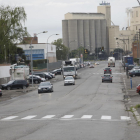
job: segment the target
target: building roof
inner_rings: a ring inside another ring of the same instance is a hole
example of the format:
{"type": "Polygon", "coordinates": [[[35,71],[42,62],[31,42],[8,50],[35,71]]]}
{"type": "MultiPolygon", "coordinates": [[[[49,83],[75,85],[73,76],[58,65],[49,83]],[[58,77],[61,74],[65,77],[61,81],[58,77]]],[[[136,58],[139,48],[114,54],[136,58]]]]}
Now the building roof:
{"type": "Polygon", "coordinates": [[[104,15],[103,13],[89,13],[77,12],[69,12],[67,13],[74,14],[93,14],[104,15]]]}

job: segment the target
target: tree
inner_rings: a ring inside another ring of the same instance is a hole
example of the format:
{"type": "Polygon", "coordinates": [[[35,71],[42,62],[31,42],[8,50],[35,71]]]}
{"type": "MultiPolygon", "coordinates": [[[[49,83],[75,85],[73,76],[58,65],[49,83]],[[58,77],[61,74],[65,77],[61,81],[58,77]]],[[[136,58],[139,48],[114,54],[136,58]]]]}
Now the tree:
{"type": "Polygon", "coordinates": [[[61,38],[56,40],[51,44],[56,45],[56,54],[57,60],[66,60],[68,58],[69,52],[69,48],[62,44],[62,39],[61,38]]]}
{"type": "Polygon", "coordinates": [[[0,9],[0,51],[0,62],[3,62],[4,60],[4,58],[6,62],[9,56],[14,56],[17,50],[16,47],[16,43],[23,40],[23,36],[24,37],[30,36],[29,35],[25,26],[24,28],[22,24],[25,22],[26,18],[26,14],[23,7],[19,7],[1,6],[0,9]]]}

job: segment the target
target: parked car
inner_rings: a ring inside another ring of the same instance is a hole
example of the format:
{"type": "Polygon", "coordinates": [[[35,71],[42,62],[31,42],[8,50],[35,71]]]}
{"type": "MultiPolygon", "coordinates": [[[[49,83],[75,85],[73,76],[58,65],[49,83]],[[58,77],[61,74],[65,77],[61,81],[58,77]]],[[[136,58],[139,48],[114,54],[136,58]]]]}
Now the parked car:
{"type": "Polygon", "coordinates": [[[52,79],[54,77],[48,72],[44,72],[46,78],[48,79],[52,79]]]}
{"type": "Polygon", "coordinates": [[[114,77],[110,75],[112,74],[103,74],[105,75],[100,77],[102,77],[102,84],[104,81],[108,81],[112,83],[112,77],[114,77]]]}
{"type": "Polygon", "coordinates": [[[128,72],[129,76],[133,77],[134,76],[140,76],[140,69],[135,69],[137,70],[132,70],[128,72]]]}
{"type": "Polygon", "coordinates": [[[48,73],[53,77],[51,78],[55,78],[55,74],[54,74],[50,72],[48,73]]]}
{"type": "Polygon", "coordinates": [[[7,82],[9,83],[3,84],[1,85],[1,89],[7,89],[8,90],[18,88],[26,89],[29,85],[29,82],[28,84],[26,80],[13,80],[11,81],[7,82]]]}
{"type": "Polygon", "coordinates": [[[36,72],[32,74],[35,75],[42,77],[40,78],[45,78],[46,80],[45,74],[42,72],[36,72]]]}
{"type": "Polygon", "coordinates": [[[2,96],[2,90],[0,88],[0,96],[2,96]]]}
{"type": "Polygon", "coordinates": [[[40,93],[49,92],[53,92],[53,84],[52,84],[48,81],[46,82],[41,82],[38,88],[38,95],[40,93]]]}
{"type": "Polygon", "coordinates": [[[136,88],[136,92],[140,94],[140,83],[136,88]]]}
{"type": "Polygon", "coordinates": [[[94,65],[90,65],[89,68],[94,68],[94,65]]]}
{"type": "Polygon", "coordinates": [[[112,69],[110,68],[105,68],[104,70],[104,74],[112,74],[112,69]]]}
{"type": "Polygon", "coordinates": [[[61,69],[56,69],[51,72],[52,73],[56,75],[61,75],[62,71],[61,69]]]}
{"type": "Polygon", "coordinates": [[[126,67],[128,71],[134,68],[134,65],[129,65],[126,67]]]}
{"type": "Polygon", "coordinates": [[[67,85],[72,84],[70,85],[75,85],[75,78],[74,80],[73,76],[67,76],[66,78],[65,76],[64,82],[64,86],[67,85]]]}
{"type": "MultiPolygon", "coordinates": [[[[40,83],[41,81],[42,83],[42,78],[40,76],[34,75],[33,76],[33,82],[36,84],[40,83]]],[[[32,82],[32,74],[31,76],[30,74],[28,79],[31,84],[32,82]]],[[[44,78],[43,79],[44,81],[44,78]]]]}
{"type": "MultiPolygon", "coordinates": [[[[140,67],[138,66],[133,67],[131,70],[136,70],[140,69],[140,67]]],[[[130,71],[130,70],[129,69],[129,71],[130,71]]]]}

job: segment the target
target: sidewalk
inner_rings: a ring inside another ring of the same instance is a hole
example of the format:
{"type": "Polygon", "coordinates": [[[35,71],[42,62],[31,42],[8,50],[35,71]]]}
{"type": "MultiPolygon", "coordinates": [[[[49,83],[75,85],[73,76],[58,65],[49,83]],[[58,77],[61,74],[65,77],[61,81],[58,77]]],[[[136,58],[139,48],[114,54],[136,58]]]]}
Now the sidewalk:
{"type": "Polygon", "coordinates": [[[125,94],[124,99],[127,110],[130,110],[132,108],[134,109],[132,110],[134,114],[137,119],[137,121],[140,121],[140,108],[136,108],[135,110],[135,107],[136,105],[140,105],[140,96],[137,92],[136,94],[136,88],[138,85],[139,83],[140,85],[140,77],[136,76],[137,77],[131,77],[128,78],[126,74],[126,71],[125,73],[123,68],[122,66],[121,71],[123,75],[124,85],[125,87],[124,92],[125,94]],[[132,90],[131,87],[131,78],[132,78],[132,90]]]}

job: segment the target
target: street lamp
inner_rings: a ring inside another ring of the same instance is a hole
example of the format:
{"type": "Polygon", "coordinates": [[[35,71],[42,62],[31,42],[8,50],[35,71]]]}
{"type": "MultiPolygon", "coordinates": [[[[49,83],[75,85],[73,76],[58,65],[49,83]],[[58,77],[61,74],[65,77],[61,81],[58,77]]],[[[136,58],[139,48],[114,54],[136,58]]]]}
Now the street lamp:
{"type": "MultiPolygon", "coordinates": [[[[31,41],[29,48],[31,49],[31,68],[32,80],[32,88],[33,86],[33,66],[32,55],[32,51],[33,45],[32,47],[32,42],[35,36],[34,36],[31,41]]],[[[43,33],[47,33],[49,31],[45,31],[41,32],[36,34],[37,35],[43,33]]]]}
{"type": "Polygon", "coordinates": [[[49,62],[48,59],[48,40],[51,36],[56,35],[60,35],[58,34],[53,34],[49,36],[47,40],[47,72],[49,72],[48,63],[49,62]]]}

